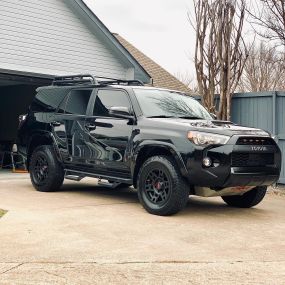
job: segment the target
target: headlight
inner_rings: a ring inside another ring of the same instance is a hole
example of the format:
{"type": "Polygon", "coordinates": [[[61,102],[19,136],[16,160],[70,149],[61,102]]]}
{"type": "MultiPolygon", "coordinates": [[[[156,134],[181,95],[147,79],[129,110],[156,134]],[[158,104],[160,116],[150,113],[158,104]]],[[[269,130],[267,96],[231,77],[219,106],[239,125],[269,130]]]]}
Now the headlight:
{"type": "Polygon", "coordinates": [[[201,132],[195,131],[192,131],[188,132],[188,139],[194,143],[194,144],[203,146],[215,144],[226,144],[230,138],[229,136],[220,135],[216,134],[201,132]]]}

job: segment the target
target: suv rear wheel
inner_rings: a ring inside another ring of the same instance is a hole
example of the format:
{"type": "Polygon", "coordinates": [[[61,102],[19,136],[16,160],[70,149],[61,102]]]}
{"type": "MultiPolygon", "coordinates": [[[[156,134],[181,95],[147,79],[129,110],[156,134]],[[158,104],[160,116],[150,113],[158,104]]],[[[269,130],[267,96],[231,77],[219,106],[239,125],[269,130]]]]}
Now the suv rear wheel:
{"type": "Polygon", "coordinates": [[[64,171],[57,159],[52,146],[44,145],[45,146],[40,146],[35,149],[31,157],[29,170],[32,183],[35,189],[42,192],[49,192],[56,191],[62,186],[64,178],[64,171]]]}
{"type": "Polygon", "coordinates": [[[244,208],[249,208],[254,206],[260,203],[263,199],[265,195],[267,190],[267,186],[258,186],[249,191],[242,195],[226,196],[222,196],[222,199],[230,206],[244,208]]]}
{"type": "Polygon", "coordinates": [[[186,182],[182,176],[174,160],[167,156],[155,156],[146,160],[140,169],[137,183],[138,187],[138,196],[141,203],[148,212],[152,214],[164,216],[175,214],[186,206],[189,196],[189,188],[186,182]]]}

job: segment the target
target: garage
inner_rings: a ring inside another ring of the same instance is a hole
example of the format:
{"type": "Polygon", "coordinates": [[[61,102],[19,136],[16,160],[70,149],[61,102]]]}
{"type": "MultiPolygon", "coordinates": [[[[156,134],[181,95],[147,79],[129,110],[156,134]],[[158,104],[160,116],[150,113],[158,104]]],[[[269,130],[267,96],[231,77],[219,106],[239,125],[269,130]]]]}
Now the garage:
{"type": "Polygon", "coordinates": [[[18,119],[20,114],[24,114],[27,112],[29,104],[30,104],[36,92],[36,88],[43,85],[48,85],[52,80],[48,78],[40,78],[24,76],[14,75],[0,74],[0,92],[1,96],[0,115],[0,145],[9,144],[14,143],[17,133],[18,119]]]}
{"type": "Polygon", "coordinates": [[[0,32],[0,150],[10,150],[15,140],[17,134],[18,118],[20,114],[25,114],[31,101],[35,95],[37,87],[50,84],[54,76],[78,74],[88,74],[113,78],[130,79],[138,79],[146,83],[150,83],[150,76],[131,54],[126,50],[106,27],[86,5],[83,0],[48,0],[44,1],[30,0],[2,0],[0,4],[0,23],[1,27],[0,32]]]}

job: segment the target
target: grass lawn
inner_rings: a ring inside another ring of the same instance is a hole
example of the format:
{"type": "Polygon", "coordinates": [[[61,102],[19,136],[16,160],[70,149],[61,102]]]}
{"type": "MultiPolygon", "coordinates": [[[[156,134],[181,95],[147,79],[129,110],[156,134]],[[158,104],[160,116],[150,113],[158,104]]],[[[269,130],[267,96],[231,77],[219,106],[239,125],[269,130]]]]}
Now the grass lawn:
{"type": "Polygon", "coordinates": [[[0,209],[0,219],[7,211],[0,209]]]}

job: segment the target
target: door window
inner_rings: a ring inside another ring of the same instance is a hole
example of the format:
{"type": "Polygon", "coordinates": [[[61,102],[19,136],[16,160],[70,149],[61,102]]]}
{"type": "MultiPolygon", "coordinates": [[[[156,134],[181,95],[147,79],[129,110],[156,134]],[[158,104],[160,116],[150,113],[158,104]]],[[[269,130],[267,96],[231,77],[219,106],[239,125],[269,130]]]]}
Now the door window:
{"type": "Polygon", "coordinates": [[[99,116],[110,117],[109,113],[109,109],[112,107],[126,107],[130,110],[131,109],[131,105],[128,96],[124,91],[118,90],[99,90],[97,95],[96,98],[93,112],[93,116],[99,116]]]}
{"type": "Polygon", "coordinates": [[[69,95],[68,100],[66,104],[65,111],[65,113],[69,114],[84,115],[86,114],[88,104],[91,96],[92,90],[93,89],[84,89],[80,90],[72,90],[69,95]]]}

